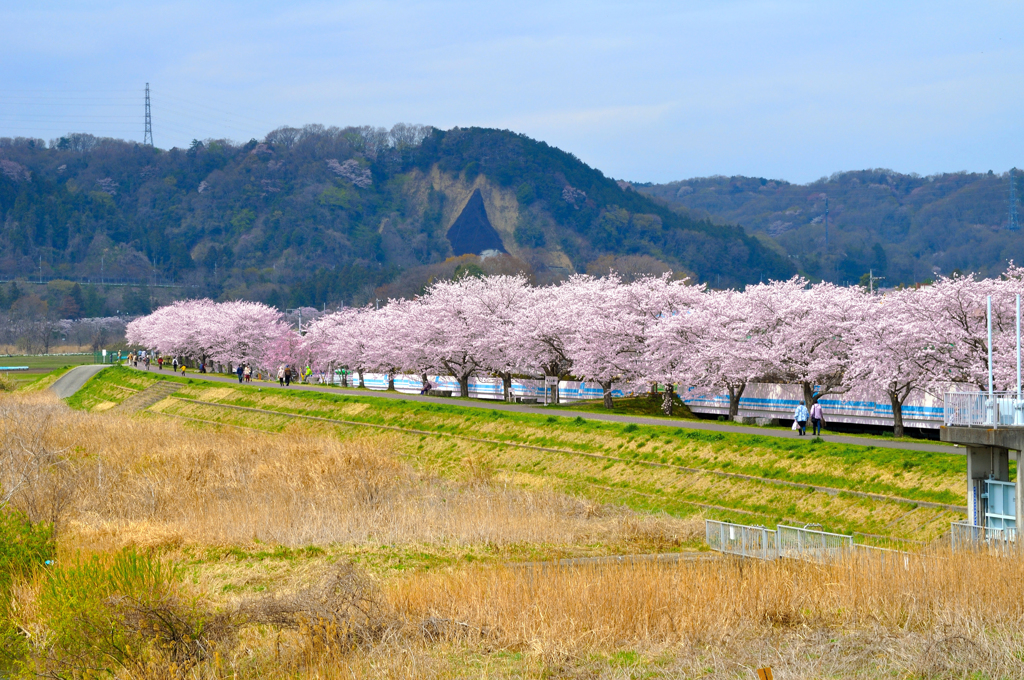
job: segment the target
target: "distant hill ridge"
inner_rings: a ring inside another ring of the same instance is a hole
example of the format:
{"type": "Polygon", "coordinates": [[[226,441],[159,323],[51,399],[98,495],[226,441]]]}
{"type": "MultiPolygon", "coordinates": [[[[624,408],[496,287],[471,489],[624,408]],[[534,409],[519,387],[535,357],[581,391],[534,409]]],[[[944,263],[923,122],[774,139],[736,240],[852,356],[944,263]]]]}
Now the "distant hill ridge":
{"type": "Polygon", "coordinates": [[[195,141],[189,149],[160,150],[124,141],[72,134],[46,145],[40,140],[0,138],[0,277],[31,276],[161,278],[194,284],[191,292],[219,298],[255,299],[282,306],[362,303],[386,294],[413,294],[432,278],[447,276],[464,264],[500,270],[526,269],[541,284],[581,271],[609,269],[627,263],[641,272],[673,269],[724,286],[792,275],[796,267],[770,243],[750,236],[743,229],[679,214],[666,205],[604,176],[569,153],[509,131],[476,128],[447,130],[401,124],[391,129],[310,127],[281,128],[241,146],[224,140],[195,141]],[[482,250],[504,252],[496,258],[477,258],[482,250]]]}
{"type": "MultiPolygon", "coordinates": [[[[837,173],[807,185],[743,176],[698,178],[658,185],[637,185],[638,191],[659,199],[692,218],[741,225],[752,233],[772,237],[792,256],[798,269],[811,276],[839,282],[854,282],[871,269],[889,285],[919,282],[956,271],[975,271],[989,276],[999,274],[1010,260],[1024,262],[1024,232],[1008,230],[1010,186],[1009,173],[947,173],[924,177],[881,169],[837,173]],[[825,249],[825,198],[829,209],[829,249],[825,249]]],[[[1017,200],[1024,194],[1024,178],[1020,172],[1013,173],[1017,200]]]]}

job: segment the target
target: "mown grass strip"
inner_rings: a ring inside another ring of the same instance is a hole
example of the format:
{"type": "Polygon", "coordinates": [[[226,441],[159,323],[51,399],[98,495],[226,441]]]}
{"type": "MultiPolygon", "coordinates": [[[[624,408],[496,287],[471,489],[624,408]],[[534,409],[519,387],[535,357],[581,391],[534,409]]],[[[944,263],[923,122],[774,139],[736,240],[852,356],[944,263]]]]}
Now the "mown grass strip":
{"type": "MultiPolygon", "coordinates": [[[[960,496],[958,483],[965,465],[963,458],[949,454],[897,450],[810,440],[797,441],[752,435],[728,434],[678,428],[672,433],[660,427],[598,423],[579,419],[568,421],[529,414],[483,413],[479,410],[431,404],[397,402],[374,397],[360,397],[304,392],[284,394],[232,387],[230,396],[219,397],[216,403],[260,407],[266,399],[275,401],[275,412],[332,418],[339,408],[343,411],[358,403],[372,407],[345,419],[352,422],[385,424],[411,421],[433,427],[435,431],[451,426],[454,417],[460,430],[484,431],[489,439],[499,439],[511,445],[526,441],[538,446],[556,448],[571,438],[574,451],[607,452],[611,447],[635,458],[711,470],[732,467],[736,473],[827,487],[956,506],[960,496]],[[810,472],[801,461],[813,461],[835,469],[810,472]],[[732,453],[732,460],[717,461],[718,454],[732,453]],[[301,404],[279,405],[301,399],[301,404]],[[911,476],[918,478],[917,484],[912,486],[911,476]],[[764,461],[772,453],[776,460],[764,461]],[[944,477],[946,484],[934,484],[944,477]]],[[[193,386],[200,395],[208,388],[193,386]]]]}
{"type": "Polygon", "coordinates": [[[807,484],[785,480],[699,468],[695,468],[660,462],[640,459],[628,459],[570,449],[540,446],[509,441],[483,438],[460,434],[408,428],[397,426],[346,420],[279,411],[192,399],[174,395],[171,399],[201,405],[292,417],[352,426],[369,427],[414,434],[455,438],[494,445],[501,445],[604,460],[627,464],[631,463],[651,467],[659,467],[678,470],[693,474],[703,474],[813,491],[831,495],[844,494],[865,499],[906,504],[958,512],[967,512],[965,506],[917,500],[853,490],[807,484]]]}

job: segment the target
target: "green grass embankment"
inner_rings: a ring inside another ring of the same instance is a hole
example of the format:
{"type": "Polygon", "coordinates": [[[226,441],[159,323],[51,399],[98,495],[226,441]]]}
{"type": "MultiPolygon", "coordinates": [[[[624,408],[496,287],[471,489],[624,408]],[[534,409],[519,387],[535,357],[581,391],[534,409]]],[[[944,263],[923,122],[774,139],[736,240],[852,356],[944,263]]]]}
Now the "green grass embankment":
{"type": "Polygon", "coordinates": [[[501,471],[521,486],[566,490],[604,502],[622,503],[638,509],[687,515],[699,510],[718,516],[765,522],[782,520],[821,523],[830,529],[929,540],[943,533],[960,513],[887,500],[863,498],[847,493],[827,493],[770,483],[784,482],[962,506],[965,462],[962,456],[845,444],[653,426],[626,425],[560,417],[492,411],[442,404],[209,383],[115,368],[102,372],[69,402],[78,409],[105,410],[163,377],[183,383],[175,397],[155,405],[150,410],[173,416],[282,433],[313,428],[354,436],[386,432],[404,455],[447,476],[464,476],[471,467],[501,471]],[[294,415],[354,423],[347,425],[320,420],[296,419],[294,415]],[[380,430],[380,426],[421,431],[380,430]],[[724,477],[723,472],[755,478],[724,477]]]}

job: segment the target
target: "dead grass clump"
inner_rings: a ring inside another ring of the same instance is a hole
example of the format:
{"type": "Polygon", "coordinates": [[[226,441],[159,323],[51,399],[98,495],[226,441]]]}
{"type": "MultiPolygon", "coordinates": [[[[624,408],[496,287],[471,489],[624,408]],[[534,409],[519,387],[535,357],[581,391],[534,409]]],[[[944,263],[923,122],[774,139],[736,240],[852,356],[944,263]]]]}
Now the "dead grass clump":
{"type": "Polygon", "coordinates": [[[252,622],[267,623],[288,628],[294,628],[317,621],[328,622],[357,632],[360,640],[373,640],[384,625],[384,605],[377,589],[364,574],[349,563],[333,565],[315,586],[308,587],[289,595],[275,595],[246,601],[240,606],[252,622]]]}
{"type": "Polygon", "coordinates": [[[77,419],[69,409],[50,395],[37,393],[5,399],[0,404],[0,509],[9,504],[26,515],[32,523],[47,522],[60,529],[67,513],[77,497],[84,462],[64,435],[65,428],[73,427],[77,419]]]}
{"type": "Polygon", "coordinates": [[[397,629],[393,614],[377,588],[364,573],[349,564],[338,564],[329,570],[317,584],[289,595],[276,595],[244,601],[239,609],[250,623],[273,625],[278,628],[296,631],[302,641],[305,654],[319,658],[327,654],[346,654],[358,648],[365,648],[382,640],[388,632],[397,629]]]}

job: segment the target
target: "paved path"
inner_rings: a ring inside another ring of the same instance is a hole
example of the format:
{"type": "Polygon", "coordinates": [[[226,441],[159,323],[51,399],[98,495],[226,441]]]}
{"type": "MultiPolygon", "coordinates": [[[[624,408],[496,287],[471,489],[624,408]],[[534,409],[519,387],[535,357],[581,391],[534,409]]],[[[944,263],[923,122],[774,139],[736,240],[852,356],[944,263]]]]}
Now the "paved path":
{"type": "MultiPolygon", "coordinates": [[[[276,382],[253,382],[248,385],[266,389],[323,392],[334,394],[414,401],[454,406],[550,416],[557,416],[618,423],[660,426],[784,438],[799,438],[798,434],[790,430],[748,427],[715,421],[673,419],[598,413],[549,408],[472,399],[433,397],[405,393],[296,384],[287,388],[279,387],[276,382]]],[[[892,441],[884,439],[826,434],[822,436],[825,441],[863,446],[964,455],[965,450],[947,445],[892,441]]],[[[189,370],[186,377],[196,380],[237,384],[237,379],[231,377],[197,373],[189,370]]],[[[150,373],[171,375],[170,371],[152,369],[150,373]]]]}
{"type": "Polygon", "coordinates": [[[49,388],[55,392],[60,399],[68,398],[74,394],[91,378],[109,365],[104,365],[83,365],[74,368],[56,380],[49,388]]]}

